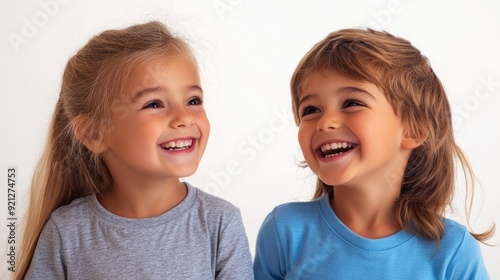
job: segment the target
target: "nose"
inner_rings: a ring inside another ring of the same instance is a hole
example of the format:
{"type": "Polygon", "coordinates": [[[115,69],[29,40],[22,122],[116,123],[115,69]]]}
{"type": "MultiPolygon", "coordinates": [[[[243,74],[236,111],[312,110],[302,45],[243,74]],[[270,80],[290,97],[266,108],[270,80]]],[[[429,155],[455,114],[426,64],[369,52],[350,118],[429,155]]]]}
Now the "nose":
{"type": "Polygon", "coordinates": [[[194,124],[194,118],[191,112],[188,111],[185,106],[177,106],[173,108],[170,108],[170,113],[172,117],[170,121],[170,125],[173,129],[174,128],[188,127],[194,124]]]}
{"type": "Polygon", "coordinates": [[[320,131],[326,131],[334,129],[338,129],[340,126],[340,117],[334,113],[332,112],[323,112],[322,116],[320,118],[317,123],[317,130],[320,131]]]}

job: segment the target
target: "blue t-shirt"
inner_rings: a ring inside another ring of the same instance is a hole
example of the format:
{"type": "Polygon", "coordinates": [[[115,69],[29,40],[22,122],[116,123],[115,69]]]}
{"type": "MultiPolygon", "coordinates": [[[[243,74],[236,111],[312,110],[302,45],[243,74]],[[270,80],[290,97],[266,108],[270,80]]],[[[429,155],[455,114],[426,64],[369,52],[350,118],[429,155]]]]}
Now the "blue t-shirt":
{"type": "Polygon", "coordinates": [[[482,257],[479,245],[465,227],[449,219],[444,219],[445,233],[438,247],[436,242],[428,240],[402,230],[388,237],[377,239],[368,239],[360,236],[353,232],[340,221],[332,209],[326,195],[314,201],[289,203],[276,207],[265,219],[258,235],[254,267],[255,279],[367,279],[371,280],[384,279],[489,279],[482,257]]]}

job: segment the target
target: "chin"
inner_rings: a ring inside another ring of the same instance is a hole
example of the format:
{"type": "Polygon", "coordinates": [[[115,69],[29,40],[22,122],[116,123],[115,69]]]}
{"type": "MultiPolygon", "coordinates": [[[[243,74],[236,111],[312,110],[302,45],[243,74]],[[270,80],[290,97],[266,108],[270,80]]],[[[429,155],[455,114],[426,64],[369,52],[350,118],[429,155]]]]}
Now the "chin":
{"type": "Polygon", "coordinates": [[[318,176],[319,179],[326,184],[330,186],[334,186],[343,185],[347,183],[349,181],[343,178],[327,178],[318,176]]]}
{"type": "Polygon", "coordinates": [[[198,166],[194,167],[191,167],[179,170],[178,169],[177,175],[178,173],[178,177],[188,177],[194,174],[196,171],[198,167],[198,166]]]}

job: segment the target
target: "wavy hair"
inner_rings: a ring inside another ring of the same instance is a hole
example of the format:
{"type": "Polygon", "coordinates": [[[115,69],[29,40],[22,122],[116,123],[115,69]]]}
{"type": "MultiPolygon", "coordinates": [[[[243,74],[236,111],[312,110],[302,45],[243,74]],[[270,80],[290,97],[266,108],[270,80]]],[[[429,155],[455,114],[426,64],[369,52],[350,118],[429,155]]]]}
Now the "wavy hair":
{"type": "Polygon", "coordinates": [[[49,128],[48,139],[33,176],[30,191],[30,201],[25,221],[27,226],[24,231],[15,279],[23,279],[29,266],[40,234],[50,215],[56,208],[68,204],[74,199],[92,194],[99,194],[108,191],[112,184],[112,179],[100,153],[89,150],[78,136],[77,129],[82,129],[86,139],[99,139],[113,128],[110,121],[111,111],[120,109],[116,102],[119,93],[123,91],[127,80],[146,64],[159,59],[167,59],[171,56],[181,54],[194,59],[193,53],[184,40],[172,34],[163,23],[153,21],[136,25],[123,29],[105,31],[94,37],[73,56],[68,61],[63,75],[60,93],[49,128]],[[77,126],[80,117],[86,118],[86,125],[82,127],[77,126]]]}
{"type": "MultiPolygon", "coordinates": [[[[408,41],[385,32],[368,29],[344,29],[331,33],[318,43],[302,58],[292,76],[291,81],[292,108],[294,113],[296,124],[300,124],[298,109],[298,97],[309,74],[313,72],[334,70],[345,76],[353,79],[372,83],[380,88],[396,113],[401,119],[403,124],[413,135],[426,136],[423,144],[412,151],[402,178],[401,193],[395,204],[395,213],[400,226],[425,238],[439,242],[444,234],[443,216],[447,207],[452,202],[455,186],[455,162],[461,165],[466,182],[466,212],[468,225],[474,192],[474,174],[464,154],[455,141],[453,132],[451,110],[443,86],[431,67],[427,58],[408,41]]],[[[327,194],[333,197],[333,187],[322,182],[318,177],[314,198],[327,194]]],[[[479,234],[471,233],[478,240],[483,242],[493,236],[495,224],[488,231],[479,234]]]]}

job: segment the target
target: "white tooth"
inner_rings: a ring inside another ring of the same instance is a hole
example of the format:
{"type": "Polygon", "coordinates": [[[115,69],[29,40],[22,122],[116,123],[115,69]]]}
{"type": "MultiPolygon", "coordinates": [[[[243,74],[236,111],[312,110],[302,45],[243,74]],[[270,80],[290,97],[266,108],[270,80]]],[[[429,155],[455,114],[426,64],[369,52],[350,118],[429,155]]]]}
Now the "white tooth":
{"type": "Polygon", "coordinates": [[[325,146],[326,145],[321,145],[320,148],[322,152],[325,152],[326,151],[325,146]]]}
{"type": "Polygon", "coordinates": [[[337,148],[337,143],[332,143],[331,145],[330,143],[331,149],[337,149],[338,147],[337,148]]]}
{"type": "Polygon", "coordinates": [[[190,141],[186,140],[184,142],[184,146],[186,147],[190,146],[190,141]]]}
{"type": "Polygon", "coordinates": [[[170,141],[167,145],[167,149],[168,147],[172,148],[176,147],[176,145],[174,141],[170,141]]]}
{"type": "Polygon", "coordinates": [[[342,148],[346,148],[347,147],[347,143],[345,142],[343,143],[342,144],[342,148]]]}

